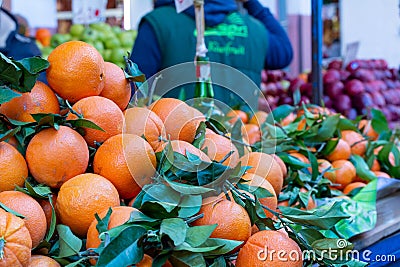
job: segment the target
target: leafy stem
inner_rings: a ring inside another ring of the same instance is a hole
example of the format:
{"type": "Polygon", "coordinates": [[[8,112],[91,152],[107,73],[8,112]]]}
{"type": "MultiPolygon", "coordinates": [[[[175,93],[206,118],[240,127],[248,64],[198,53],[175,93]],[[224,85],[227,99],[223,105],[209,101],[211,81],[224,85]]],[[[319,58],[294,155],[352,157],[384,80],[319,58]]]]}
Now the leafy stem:
{"type": "Polygon", "coordinates": [[[78,117],[80,119],[84,118],[83,117],[83,115],[75,111],[70,104],[68,100],[65,101],[65,102],[67,106],[67,107],[71,113],[78,117]]]}
{"type": "Polygon", "coordinates": [[[0,240],[0,260],[2,260],[4,256],[4,249],[6,241],[5,241],[4,237],[1,237],[0,240]]]}

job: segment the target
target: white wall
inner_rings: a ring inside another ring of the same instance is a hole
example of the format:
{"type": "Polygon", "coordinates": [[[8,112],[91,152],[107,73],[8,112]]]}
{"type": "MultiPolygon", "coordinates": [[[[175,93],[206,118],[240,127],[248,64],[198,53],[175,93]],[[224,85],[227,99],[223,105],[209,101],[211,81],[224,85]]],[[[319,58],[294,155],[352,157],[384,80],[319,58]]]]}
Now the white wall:
{"type": "Polygon", "coordinates": [[[398,67],[400,63],[400,27],[399,4],[399,0],[341,0],[341,26],[342,50],[343,52],[347,44],[356,41],[360,41],[360,47],[358,53],[357,58],[363,58],[367,59],[376,58],[383,58],[387,60],[390,66],[394,67],[398,67]]]}
{"type": "Polygon", "coordinates": [[[139,22],[142,17],[153,9],[153,0],[127,0],[130,1],[131,27],[133,29],[137,29],[139,22]]]}
{"type": "MultiPolygon", "coordinates": [[[[286,1],[287,9],[287,13],[290,15],[296,15],[311,16],[311,0],[288,0],[286,1]]],[[[279,0],[281,1],[283,0],[279,0]]],[[[349,0],[345,0],[347,1],[349,0]]]]}

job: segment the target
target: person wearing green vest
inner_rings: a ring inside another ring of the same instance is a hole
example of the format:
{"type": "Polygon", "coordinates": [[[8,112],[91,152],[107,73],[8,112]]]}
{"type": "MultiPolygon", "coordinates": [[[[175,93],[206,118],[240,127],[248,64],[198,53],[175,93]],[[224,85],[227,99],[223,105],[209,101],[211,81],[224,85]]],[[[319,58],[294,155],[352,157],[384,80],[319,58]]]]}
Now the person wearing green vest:
{"type": "MultiPolygon", "coordinates": [[[[236,69],[251,79],[259,87],[261,83],[261,70],[266,69],[281,69],[290,64],[293,56],[292,46],[286,33],[279,23],[270,12],[268,8],[264,7],[256,0],[241,0],[248,14],[239,13],[236,0],[205,0],[204,10],[205,14],[205,40],[208,51],[207,55],[211,61],[226,64],[236,69]]],[[[154,10],[143,17],[140,23],[137,37],[131,55],[132,61],[138,64],[141,71],[149,78],[161,70],[182,63],[193,62],[196,49],[196,31],[193,6],[178,15],[176,11],[173,0],[156,0],[154,10]]],[[[231,106],[239,104],[237,97],[229,97],[224,87],[214,86],[215,98],[224,102],[231,106]]],[[[178,88],[165,95],[169,97],[177,97],[179,93],[178,88]]],[[[186,98],[192,97],[191,90],[187,90],[186,98]]],[[[238,88],[228,88],[232,90],[247,90],[238,86],[238,88]]],[[[258,96],[253,93],[251,97],[257,101],[258,96]]]]}

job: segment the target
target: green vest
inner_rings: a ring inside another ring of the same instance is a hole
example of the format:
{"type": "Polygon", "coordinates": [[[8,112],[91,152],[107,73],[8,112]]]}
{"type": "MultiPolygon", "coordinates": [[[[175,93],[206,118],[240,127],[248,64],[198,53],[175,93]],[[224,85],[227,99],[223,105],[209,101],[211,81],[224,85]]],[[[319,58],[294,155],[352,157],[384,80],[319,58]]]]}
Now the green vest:
{"type": "MultiPolygon", "coordinates": [[[[213,27],[206,27],[205,32],[205,40],[208,51],[207,55],[211,62],[216,62],[228,65],[243,73],[256,84],[250,93],[248,88],[242,88],[235,82],[234,86],[239,88],[230,88],[237,92],[243,90],[242,94],[251,95],[253,104],[257,102],[258,96],[255,88],[261,85],[261,72],[264,67],[268,42],[267,31],[262,23],[248,15],[243,15],[237,12],[234,12],[226,16],[225,22],[213,27]]],[[[197,34],[194,19],[188,15],[184,13],[177,14],[175,8],[170,6],[157,8],[142,19],[151,25],[154,31],[160,47],[162,56],[161,68],[164,69],[177,64],[188,62],[193,62],[196,50],[196,40],[197,34]]],[[[216,99],[227,100],[227,96],[226,92],[221,94],[220,89],[214,87],[216,99]]],[[[237,104],[228,99],[230,105],[237,104]]],[[[213,83],[217,78],[212,76],[213,83]]],[[[228,80],[233,77],[227,77],[228,80]]],[[[243,87],[249,87],[248,84],[243,87]]]]}

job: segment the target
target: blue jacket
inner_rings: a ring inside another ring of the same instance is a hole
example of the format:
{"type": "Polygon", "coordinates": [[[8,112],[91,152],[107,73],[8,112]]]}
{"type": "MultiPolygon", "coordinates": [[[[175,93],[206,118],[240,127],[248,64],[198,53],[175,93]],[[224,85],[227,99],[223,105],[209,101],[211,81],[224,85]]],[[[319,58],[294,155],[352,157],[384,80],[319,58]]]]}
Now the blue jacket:
{"type": "MultiPolygon", "coordinates": [[[[285,31],[271,13],[268,8],[264,7],[256,0],[250,0],[243,5],[250,15],[257,19],[264,24],[268,32],[269,41],[267,55],[265,59],[265,69],[280,69],[289,65],[293,57],[293,50],[289,39],[285,31]]],[[[154,31],[148,22],[144,22],[140,24],[137,37],[133,49],[131,58],[140,68],[146,77],[150,77],[160,70],[162,54],[161,56],[160,44],[158,44],[154,31]]],[[[205,21],[207,26],[214,26],[224,21],[226,16],[230,13],[237,10],[237,6],[234,0],[206,0],[205,8],[205,21]]],[[[155,8],[166,5],[174,5],[174,0],[157,0],[155,4],[155,8]]],[[[187,14],[194,17],[194,8],[192,7],[184,11],[187,14]]]]}

